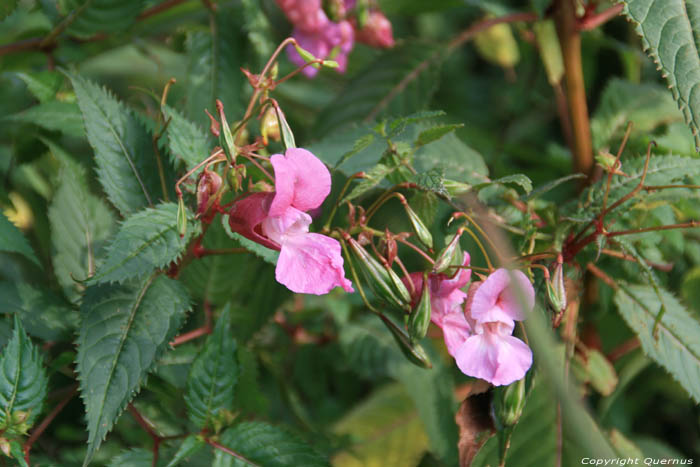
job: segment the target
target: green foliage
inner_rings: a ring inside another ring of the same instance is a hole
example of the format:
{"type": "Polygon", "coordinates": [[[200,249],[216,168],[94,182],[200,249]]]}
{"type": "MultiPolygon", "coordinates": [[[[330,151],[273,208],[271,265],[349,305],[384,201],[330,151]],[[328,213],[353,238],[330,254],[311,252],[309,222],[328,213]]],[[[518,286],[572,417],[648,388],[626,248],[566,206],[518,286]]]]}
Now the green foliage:
{"type": "Polygon", "coordinates": [[[190,238],[197,233],[198,227],[191,223],[193,216],[190,212],[187,216],[189,226],[184,237],[181,237],[177,227],[177,205],[173,203],[163,203],[153,208],[149,208],[128,217],[119,230],[109,247],[104,262],[91,279],[91,283],[122,282],[128,279],[135,279],[140,278],[168,265],[179,258],[184,251],[190,238]]]}
{"type": "Polygon", "coordinates": [[[49,341],[55,341],[68,340],[73,334],[78,325],[78,317],[76,312],[60,297],[48,290],[39,290],[25,283],[18,283],[17,288],[18,295],[21,301],[21,308],[15,312],[21,317],[23,325],[31,335],[49,341]]]}
{"type": "Polygon", "coordinates": [[[697,3],[691,0],[623,0],[625,7],[623,11],[636,26],[637,33],[641,36],[644,47],[655,62],[666,79],[678,104],[695,136],[696,146],[700,149],[700,95],[696,92],[700,83],[700,40],[700,13],[697,3]]]}
{"type": "Polygon", "coordinates": [[[60,73],[53,71],[41,71],[39,72],[16,72],[16,74],[26,85],[29,91],[42,103],[54,100],[57,93],[64,79],[60,73]]]}
{"type": "Polygon", "coordinates": [[[186,311],[190,308],[190,299],[179,283],[164,277],[149,277],[144,282],[121,285],[94,285],[87,288],[82,307],[83,322],[78,337],[77,367],[81,385],[81,395],[85,403],[89,436],[85,465],[89,462],[117,418],[138,391],[145,377],[183,322],[186,311]]]}
{"type": "Polygon", "coordinates": [[[232,427],[223,432],[220,438],[220,443],[240,455],[249,462],[235,458],[221,451],[216,450],[214,463],[216,467],[234,467],[249,465],[251,462],[258,465],[269,467],[294,467],[303,465],[309,467],[326,466],[330,464],[310,446],[305,443],[295,435],[282,428],[260,422],[243,422],[232,427]]]}
{"type": "Polygon", "coordinates": [[[213,428],[218,432],[226,423],[226,419],[233,407],[236,384],[239,376],[239,366],[236,356],[236,342],[231,335],[229,306],[227,307],[219,318],[212,334],[208,338],[202,350],[192,364],[188,378],[185,399],[190,420],[200,428],[213,428]]]}
{"type": "Polygon", "coordinates": [[[18,316],[15,315],[13,336],[0,354],[0,408],[0,426],[7,435],[18,435],[25,434],[40,414],[46,397],[48,381],[39,350],[31,341],[24,331],[18,316]]]}
{"type": "Polygon", "coordinates": [[[31,261],[38,266],[41,266],[32,248],[27,240],[18,228],[8,220],[2,212],[0,212],[0,251],[19,253],[31,261]]]}
{"type": "Polygon", "coordinates": [[[160,190],[159,171],[156,158],[153,153],[151,140],[146,130],[132,112],[121,103],[108,91],[77,75],[68,75],[73,85],[83,117],[89,141],[95,152],[98,177],[109,199],[124,216],[145,207],[154,205],[163,194],[160,190]]]}
{"type": "Polygon", "coordinates": [[[174,467],[190,456],[196,453],[205,447],[205,443],[199,435],[188,435],[182,442],[178,450],[171,461],[168,463],[166,467],[174,467]]]}
{"type": "Polygon", "coordinates": [[[371,121],[381,116],[389,114],[398,116],[424,109],[435,88],[441,50],[434,46],[420,43],[407,43],[385,52],[364,70],[358,73],[356,78],[349,82],[341,94],[322,111],[318,118],[316,131],[321,134],[325,134],[353,122],[362,121],[371,121]]]}
{"type": "Polygon", "coordinates": [[[651,286],[622,284],[615,294],[615,302],[621,315],[639,338],[645,353],[662,366],[684,387],[696,402],[700,401],[700,339],[700,323],[689,315],[684,306],[670,293],[664,290],[660,290],[660,297],[651,286]],[[658,332],[658,336],[652,335],[655,328],[658,332]]]}
{"type": "Polygon", "coordinates": [[[446,124],[444,125],[437,125],[429,128],[420,132],[415,142],[416,147],[424,146],[425,145],[438,140],[449,133],[450,133],[463,126],[463,124],[446,124]]]}
{"type": "Polygon", "coordinates": [[[81,113],[77,104],[73,102],[64,102],[52,100],[53,101],[44,102],[34,106],[17,114],[4,117],[7,121],[33,124],[45,129],[57,131],[62,133],[67,136],[78,138],[85,138],[85,130],[81,113]]]}
{"type": "Polygon", "coordinates": [[[211,139],[198,125],[188,120],[178,111],[166,105],[163,108],[163,113],[166,119],[169,119],[168,129],[167,133],[171,159],[172,163],[176,165],[182,160],[186,169],[189,170],[208,157],[213,146],[211,139]]]}
{"type": "Polygon", "coordinates": [[[497,184],[503,185],[508,184],[514,184],[520,186],[527,195],[533,190],[532,181],[528,177],[523,174],[513,174],[488,182],[479,184],[474,186],[476,190],[497,184]]]}
{"type": "Polygon", "coordinates": [[[109,467],[148,467],[152,466],[153,455],[150,450],[142,449],[131,449],[116,456],[110,461],[109,467]]]}
{"type": "Polygon", "coordinates": [[[89,38],[98,33],[121,32],[130,26],[141,11],[145,0],[67,0],[67,4],[71,10],[69,14],[72,20],[67,33],[82,38],[89,38]]]}
{"type": "Polygon", "coordinates": [[[83,167],[71,161],[62,150],[50,142],[51,151],[63,160],[58,178],[59,183],[48,210],[49,221],[52,233],[53,257],[53,265],[56,276],[68,297],[75,301],[83,288],[79,282],[93,275],[98,264],[100,253],[106,241],[111,235],[114,228],[114,218],[107,204],[89,191],[87,184],[87,176],[83,167]]]}

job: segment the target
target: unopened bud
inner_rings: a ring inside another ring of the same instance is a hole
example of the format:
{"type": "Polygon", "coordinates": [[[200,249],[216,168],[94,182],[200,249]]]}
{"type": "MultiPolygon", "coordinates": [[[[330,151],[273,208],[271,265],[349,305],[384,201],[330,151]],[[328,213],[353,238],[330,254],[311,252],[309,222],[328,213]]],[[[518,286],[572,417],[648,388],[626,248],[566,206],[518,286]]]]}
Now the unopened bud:
{"type": "Polygon", "coordinates": [[[369,20],[370,13],[369,4],[369,0],[357,0],[356,2],[354,11],[357,23],[357,29],[360,30],[365,27],[369,20]]]}
{"type": "Polygon", "coordinates": [[[459,240],[461,233],[457,232],[452,238],[438,256],[433,267],[433,273],[441,273],[448,269],[451,265],[456,264],[461,265],[462,257],[461,250],[459,246],[459,240]]]}
{"type": "Polygon", "coordinates": [[[403,197],[401,201],[407,214],[413,230],[420,242],[430,249],[433,247],[433,239],[429,230],[420,218],[405,200],[403,197]]]}
{"type": "Polygon", "coordinates": [[[564,279],[562,255],[560,254],[554,267],[554,270],[550,278],[546,279],[547,296],[549,303],[557,314],[564,312],[567,306],[567,299],[564,279]]]}
{"type": "Polygon", "coordinates": [[[14,412],[11,415],[11,423],[17,425],[24,423],[27,419],[29,415],[29,411],[23,411],[19,410],[14,412]]]}
{"type": "MultiPolygon", "coordinates": [[[[217,199],[212,199],[212,197],[216,196],[222,184],[222,180],[218,173],[208,170],[204,170],[200,176],[196,194],[197,204],[197,215],[200,216],[205,214],[213,206],[220,201],[217,199]]],[[[220,197],[220,192],[218,196],[220,197]]]]}
{"type": "Polygon", "coordinates": [[[427,276],[424,272],[423,281],[423,288],[420,300],[410,315],[408,325],[409,336],[412,342],[422,339],[426,334],[430,323],[431,315],[431,299],[430,288],[427,276]]]}
{"type": "Polygon", "coordinates": [[[612,154],[605,150],[601,150],[595,157],[597,163],[604,171],[619,175],[627,176],[628,175],[621,171],[621,161],[618,160],[615,155],[612,154]]]}
{"type": "Polygon", "coordinates": [[[500,386],[495,388],[493,402],[494,414],[498,427],[513,427],[518,421],[523,411],[526,401],[525,378],[523,378],[507,386],[500,386]]]}
{"type": "Polygon", "coordinates": [[[394,338],[402,352],[407,359],[416,365],[425,368],[433,368],[429,358],[420,344],[413,342],[409,337],[406,332],[389,319],[383,315],[379,315],[385,325],[391,332],[394,338]]]}
{"type": "Polygon", "coordinates": [[[229,162],[234,163],[237,153],[237,148],[225,116],[223,103],[217,99],[216,101],[217,109],[220,118],[221,128],[221,133],[219,137],[220,145],[224,150],[229,162]]]}
{"type": "Polygon", "coordinates": [[[281,138],[279,122],[275,111],[273,107],[268,107],[263,116],[260,123],[261,134],[263,143],[266,147],[269,144],[269,140],[276,141],[280,141],[281,138]]]}
{"type": "Polygon", "coordinates": [[[186,209],[183,198],[181,196],[178,201],[177,224],[179,234],[181,238],[184,238],[187,230],[187,216],[186,209]]]}
{"type": "Polygon", "coordinates": [[[504,68],[513,68],[518,62],[520,57],[519,52],[518,45],[512,33],[510,25],[502,23],[490,27],[482,32],[476,34],[474,39],[477,51],[486,60],[504,68]]]}
{"type": "Polygon", "coordinates": [[[359,268],[362,272],[370,288],[377,297],[379,299],[392,307],[406,311],[410,311],[410,294],[401,280],[392,269],[386,268],[367,252],[361,244],[347,234],[344,238],[348,243],[352,252],[356,258],[359,268]]]}
{"type": "Polygon", "coordinates": [[[295,139],[292,131],[286,119],[284,114],[279,106],[275,105],[274,107],[278,122],[278,127],[280,131],[283,144],[286,149],[291,149],[296,147],[295,139]]]}
{"type": "Polygon", "coordinates": [[[243,186],[243,181],[246,177],[247,171],[245,165],[241,164],[232,168],[227,175],[227,182],[230,188],[235,192],[237,192],[241,190],[243,186]]]}
{"type": "Polygon", "coordinates": [[[10,443],[6,438],[2,437],[1,439],[0,437],[0,449],[3,453],[6,456],[11,458],[11,447],[10,443]]]}
{"type": "Polygon", "coordinates": [[[360,28],[356,33],[356,38],[358,42],[364,43],[373,47],[382,48],[390,48],[394,46],[394,40],[391,22],[379,11],[375,10],[368,13],[363,23],[358,16],[358,24],[361,24],[360,28]]]}

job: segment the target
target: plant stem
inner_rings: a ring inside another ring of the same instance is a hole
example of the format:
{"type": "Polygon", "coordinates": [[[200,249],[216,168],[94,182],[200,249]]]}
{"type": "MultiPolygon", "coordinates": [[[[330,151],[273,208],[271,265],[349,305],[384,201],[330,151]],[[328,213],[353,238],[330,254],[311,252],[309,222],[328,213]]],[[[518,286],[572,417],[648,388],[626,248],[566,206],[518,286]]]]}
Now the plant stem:
{"type": "Polygon", "coordinates": [[[577,22],[575,0],[557,0],[555,18],[564,63],[567,99],[571,120],[573,139],[572,155],[574,160],[574,171],[586,174],[590,177],[593,166],[592,145],[581,57],[581,37],[577,22]]]}
{"type": "Polygon", "coordinates": [[[258,465],[232,450],[210,439],[207,439],[206,442],[213,447],[234,457],[249,465],[254,466],[258,466],[258,465]]]}
{"type": "Polygon", "coordinates": [[[54,408],[41,422],[32,432],[30,436],[24,444],[23,448],[25,455],[25,461],[30,465],[29,454],[32,446],[55,418],[78,392],[78,384],[74,384],[70,389],[70,391],[54,408]]]}

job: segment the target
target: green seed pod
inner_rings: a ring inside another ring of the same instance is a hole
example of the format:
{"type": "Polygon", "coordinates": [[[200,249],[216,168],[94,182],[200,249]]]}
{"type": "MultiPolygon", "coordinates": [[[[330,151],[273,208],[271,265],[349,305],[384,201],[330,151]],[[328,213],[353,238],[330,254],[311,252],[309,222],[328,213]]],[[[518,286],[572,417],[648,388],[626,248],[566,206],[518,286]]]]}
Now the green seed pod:
{"type": "Polygon", "coordinates": [[[181,238],[184,238],[187,230],[187,217],[186,210],[183,198],[181,196],[178,201],[177,224],[179,234],[181,238]]]}
{"type": "Polygon", "coordinates": [[[356,240],[348,235],[345,239],[348,243],[353,254],[370,288],[377,297],[390,306],[406,311],[410,311],[410,295],[408,291],[394,271],[386,268],[368,253],[356,240]]]}
{"type": "Polygon", "coordinates": [[[229,162],[233,164],[235,161],[237,154],[237,149],[234,138],[232,134],[228,123],[225,116],[223,103],[217,99],[216,102],[217,110],[220,118],[221,128],[219,139],[219,145],[223,148],[229,162]]]}
{"type": "Polygon", "coordinates": [[[429,230],[425,225],[417,214],[408,204],[403,198],[402,203],[405,209],[413,229],[420,242],[432,250],[433,244],[433,239],[431,234],[429,230]]]}
{"type": "Polygon", "coordinates": [[[559,261],[555,266],[551,278],[546,281],[547,297],[550,304],[557,314],[564,312],[567,306],[567,302],[566,291],[564,281],[563,264],[559,261]]]}
{"type": "Polygon", "coordinates": [[[440,253],[433,267],[433,273],[439,273],[444,272],[448,267],[456,262],[460,262],[462,257],[459,245],[459,239],[462,234],[455,234],[454,236],[440,253]]]}
{"type": "Polygon", "coordinates": [[[422,339],[426,334],[430,323],[431,313],[431,304],[430,287],[428,282],[427,273],[424,273],[423,278],[423,288],[420,300],[419,302],[410,315],[408,324],[409,336],[412,342],[422,339]]]}
{"type": "Polygon", "coordinates": [[[432,365],[425,351],[421,346],[410,339],[407,333],[388,318],[380,314],[380,317],[385,325],[391,332],[395,340],[399,346],[402,352],[407,358],[410,361],[416,365],[423,368],[432,368],[432,365]]]}
{"type": "Polygon", "coordinates": [[[522,414],[526,401],[525,378],[523,378],[507,386],[502,386],[495,388],[493,401],[494,415],[499,428],[513,427],[517,422],[522,414]]]}

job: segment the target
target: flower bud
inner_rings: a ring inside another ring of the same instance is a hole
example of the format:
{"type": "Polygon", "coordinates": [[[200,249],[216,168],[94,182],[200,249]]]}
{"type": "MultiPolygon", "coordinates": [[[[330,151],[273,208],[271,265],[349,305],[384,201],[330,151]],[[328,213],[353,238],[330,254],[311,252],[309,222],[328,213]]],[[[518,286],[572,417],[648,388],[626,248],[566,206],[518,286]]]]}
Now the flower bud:
{"type": "MultiPolygon", "coordinates": [[[[369,13],[362,27],[356,33],[356,38],[358,41],[377,48],[390,48],[394,46],[394,40],[391,22],[379,11],[376,10],[369,13]]],[[[360,22],[358,17],[358,23],[360,22]]]]}
{"type": "Polygon", "coordinates": [[[424,349],[418,344],[412,341],[403,329],[398,326],[390,319],[380,314],[380,317],[387,328],[389,329],[402,352],[407,359],[416,365],[425,368],[432,368],[432,365],[424,349]]]}
{"type": "Polygon", "coordinates": [[[420,242],[430,249],[432,249],[433,245],[433,239],[431,234],[429,230],[417,214],[408,204],[404,198],[402,198],[402,203],[405,209],[411,224],[413,230],[420,242]]]}
{"type": "Polygon", "coordinates": [[[179,234],[181,238],[184,238],[187,230],[187,216],[183,198],[181,196],[178,201],[177,224],[179,234]]]}
{"type": "Polygon", "coordinates": [[[346,234],[345,239],[348,243],[353,254],[370,288],[377,297],[379,299],[392,307],[406,311],[410,311],[410,294],[401,280],[392,269],[387,269],[374,258],[354,239],[346,234]]]}
{"type": "Polygon", "coordinates": [[[619,175],[627,176],[628,175],[621,171],[621,162],[612,154],[605,150],[601,150],[595,157],[597,163],[604,171],[619,175]]]}
{"type": "Polygon", "coordinates": [[[501,428],[512,427],[517,423],[522,413],[526,401],[525,378],[523,378],[507,386],[499,386],[495,388],[494,393],[493,406],[497,427],[501,428]]]}
{"type": "Polygon", "coordinates": [[[196,194],[197,204],[197,215],[201,216],[207,213],[211,207],[218,203],[219,199],[211,199],[216,195],[222,184],[222,180],[218,173],[205,169],[200,176],[196,194]]]}
{"type": "Polygon", "coordinates": [[[227,175],[227,182],[230,188],[236,192],[240,191],[243,186],[243,179],[245,179],[247,172],[245,165],[241,164],[232,168],[227,175]]]}
{"type": "Polygon", "coordinates": [[[564,283],[564,279],[562,255],[559,255],[556,263],[554,269],[552,276],[546,280],[547,296],[549,302],[557,315],[565,311],[567,306],[567,300],[566,291],[564,283]]]}
{"type": "Polygon", "coordinates": [[[260,123],[261,134],[263,143],[266,147],[269,143],[269,140],[276,141],[280,141],[281,138],[279,122],[274,108],[268,107],[263,116],[260,123]]]}
{"type": "Polygon", "coordinates": [[[28,411],[17,410],[19,411],[12,412],[11,417],[11,424],[19,425],[20,424],[24,423],[27,419],[29,415],[28,411]]]}
{"type": "Polygon", "coordinates": [[[423,280],[423,288],[420,300],[410,315],[408,325],[409,336],[412,342],[422,339],[426,334],[430,323],[431,315],[431,303],[430,288],[427,275],[428,274],[424,273],[423,280]]]}
{"type": "Polygon", "coordinates": [[[437,274],[445,271],[452,264],[461,264],[462,257],[459,245],[459,239],[462,234],[457,232],[443,250],[440,253],[433,267],[433,272],[437,274]]]}
{"type": "Polygon", "coordinates": [[[219,137],[220,145],[223,148],[229,162],[234,163],[237,153],[237,148],[225,116],[223,103],[217,99],[216,101],[217,109],[220,118],[221,128],[221,133],[219,137]]]}
{"type": "Polygon", "coordinates": [[[476,48],[480,55],[486,60],[504,68],[512,68],[518,63],[520,58],[518,45],[512,33],[510,25],[502,23],[490,27],[484,31],[477,34],[474,39],[476,48]]]}

